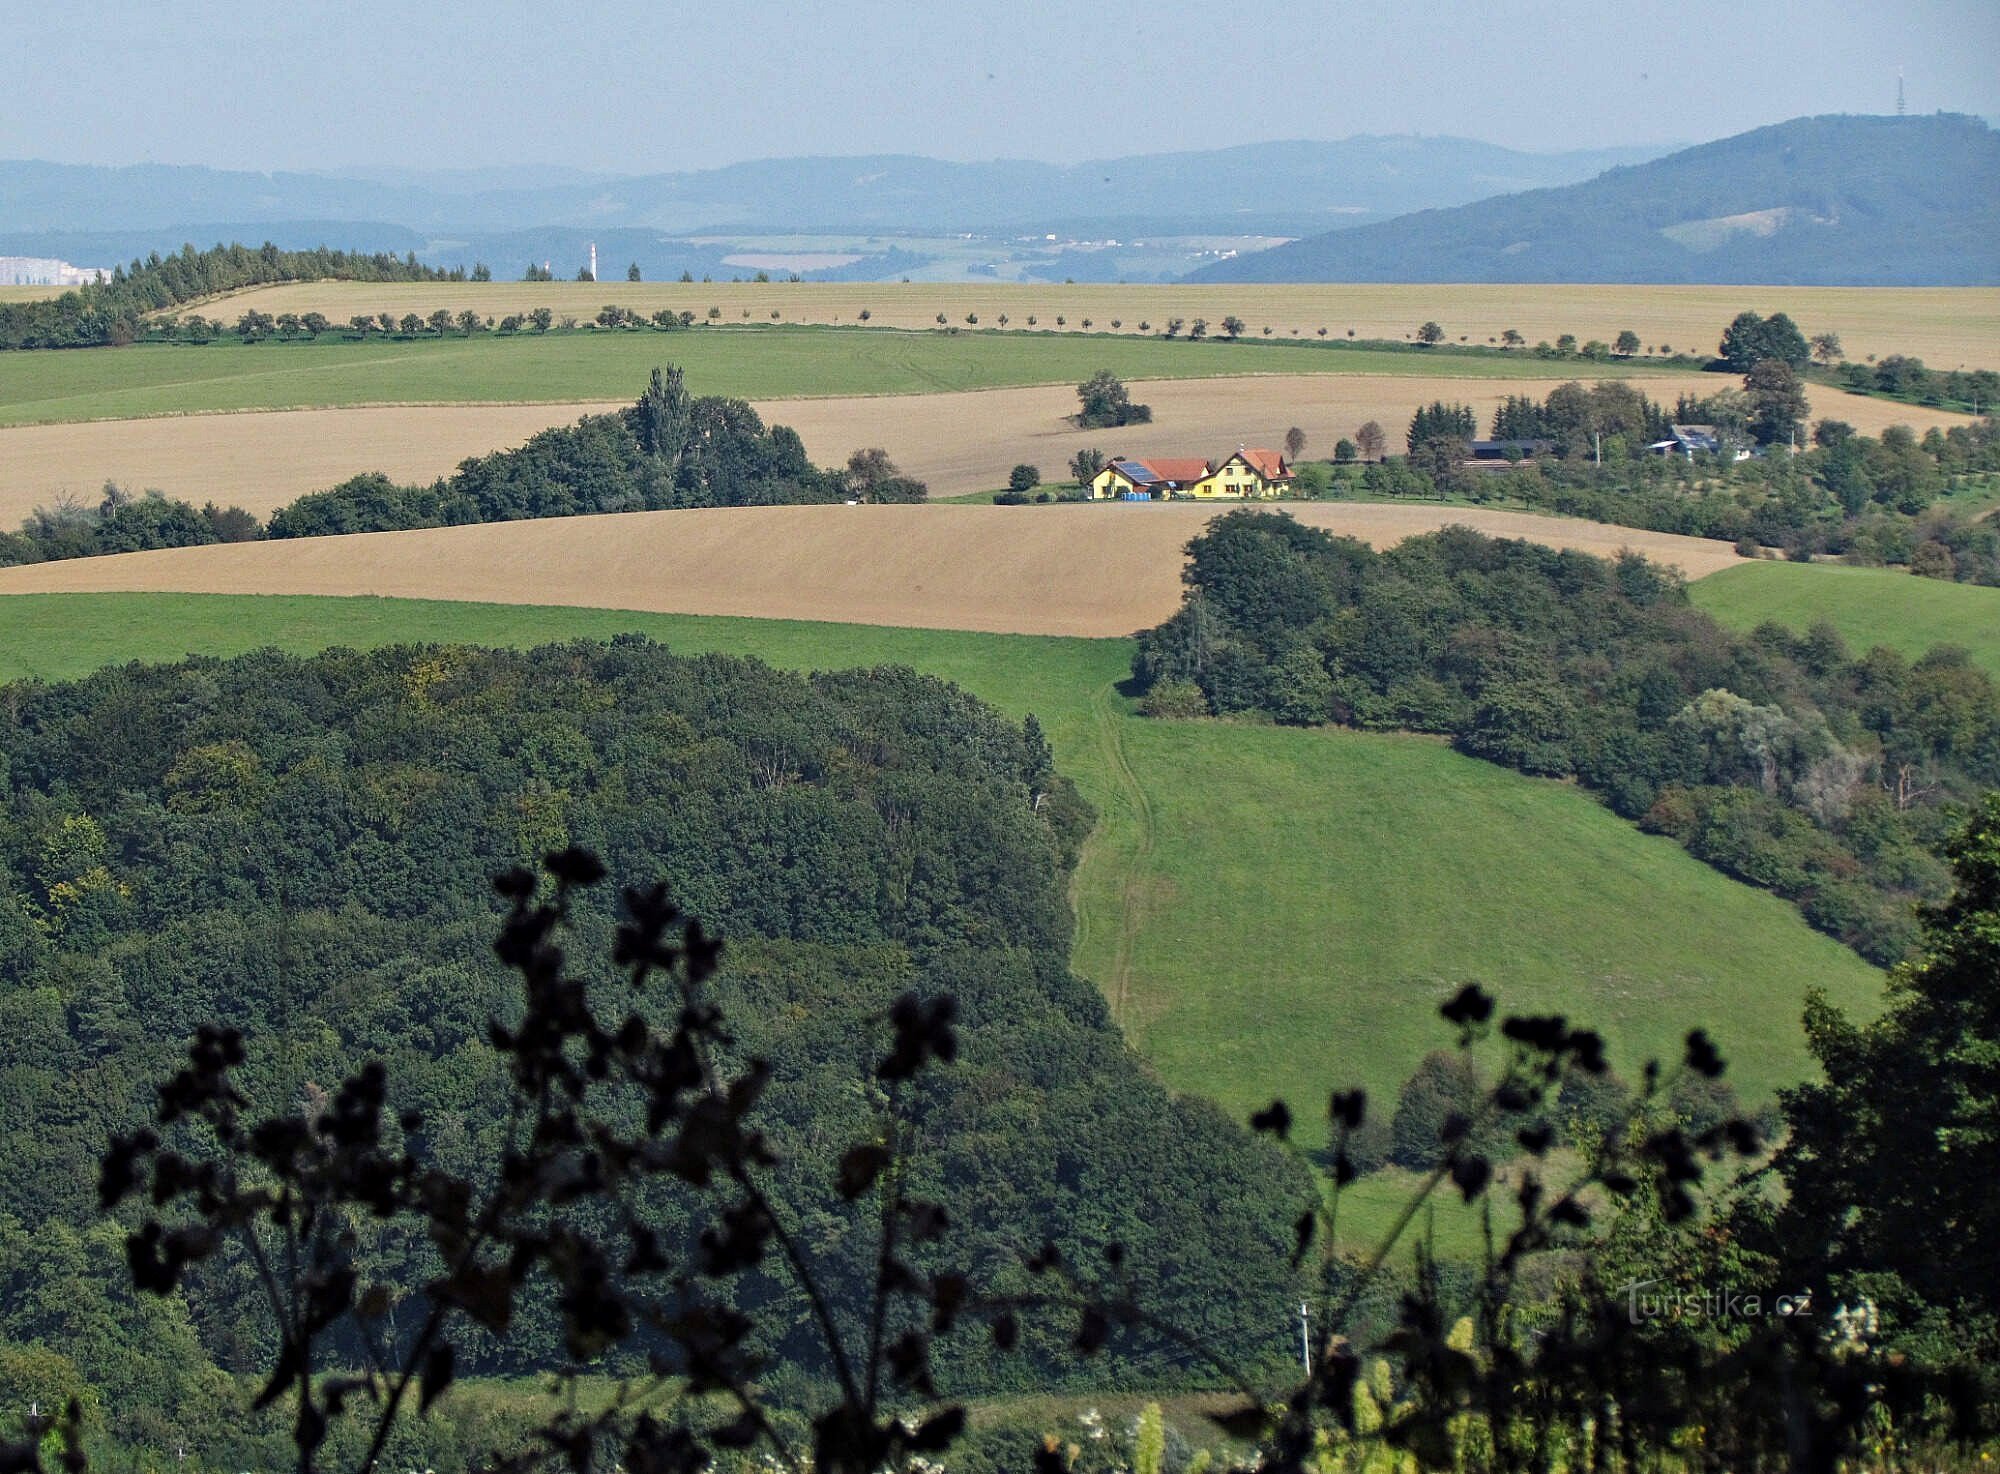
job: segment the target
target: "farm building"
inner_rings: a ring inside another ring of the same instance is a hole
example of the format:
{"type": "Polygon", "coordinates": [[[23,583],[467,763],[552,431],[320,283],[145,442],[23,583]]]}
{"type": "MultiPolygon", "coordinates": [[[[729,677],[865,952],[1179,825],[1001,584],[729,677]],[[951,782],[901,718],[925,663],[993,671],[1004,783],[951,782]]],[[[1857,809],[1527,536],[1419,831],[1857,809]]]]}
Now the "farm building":
{"type": "MultiPolygon", "coordinates": [[[[1717,428],[1710,425],[1691,425],[1675,424],[1670,426],[1670,437],[1646,447],[1650,453],[1663,456],[1682,455],[1690,459],[1697,454],[1721,455],[1725,453],[1724,440],[1717,428]]],[[[1748,450],[1737,446],[1732,457],[1736,461],[1748,459],[1750,454],[1748,450]]]]}
{"type": "Polygon", "coordinates": [[[1169,498],[1222,499],[1272,498],[1288,489],[1294,474],[1280,452],[1241,447],[1219,462],[1192,458],[1156,458],[1114,457],[1091,482],[1091,497],[1101,500],[1165,500],[1169,498]]]}
{"type": "Polygon", "coordinates": [[[1550,455],[1554,448],[1552,442],[1544,439],[1475,439],[1469,442],[1469,459],[1478,462],[1512,462],[1550,455]]]}

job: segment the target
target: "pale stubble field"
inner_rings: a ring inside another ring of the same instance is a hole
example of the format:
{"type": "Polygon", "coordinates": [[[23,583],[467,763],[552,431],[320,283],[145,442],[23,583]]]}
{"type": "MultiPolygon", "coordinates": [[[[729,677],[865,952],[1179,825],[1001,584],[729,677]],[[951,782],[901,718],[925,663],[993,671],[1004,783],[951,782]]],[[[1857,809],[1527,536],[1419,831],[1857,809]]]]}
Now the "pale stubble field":
{"type": "Polygon", "coordinates": [[[1408,340],[1425,320],[1437,320],[1451,340],[1484,345],[1512,327],[1531,344],[1566,334],[1608,342],[1630,328],[1651,351],[1713,352],[1724,327],[1739,311],[1788,312],[1807,333],[1835,332],[1855,361],[1896,353],[1918,356],[1935,368],[2000,367],[2000,288],[1843,288],[1821,287],[1495,284],[1209,284],[635,283],[619,282],[301,283],[253,289],[184,310],[230,321],[251,308],[271,313],[319,311],[338,324],[357,314],[472,310],[496,319],[541,307],[586,322],[611,303],[647,314],[665,308],[736,322],[832,323],[881,327],[931,328],[941,312],[950,325],[981,331],[1029,327],[1080,331],[1085,318],[1094,332],[1159,333],[1171,317],[1205,318],[1212,335],[1231,314],[1245,321],[1247,337],[1313,337],[1408,340]]]}
{"type": "MultiPolygon", "coordinates": [[[[367,595],[761,617],[921,628],[1096,637],[1122,636],[1159,623],[1179,606],[1186,544],[1222,506],[1101,504],[1011,508],[972,506],[798,506],[633,513],[186,548],[0,569],[0,593],[112,592],[367,595]]],[[[1440,505],[1300,504],[1286,506],[1302,522],[1384,546],[1451,523],[1608,557],[1629,547],[1696,578],[1740,562],[1727,544],[1566,519],[1440,505]]]]}
{"type": "MultiPolygon", "coordinates": [[[[1133,395],[1154,407],[1154,423],[1117,430],[1081,431],[1068,421],[1077,403],[1070,386],[1019,387],[946,394],[757,400],[766,419],[794,427],[817,463],[837,466],[854,448],[878,445],[940,497],[1003,487],[1014,463],[1033,463],[1049,481],[1060,479],[1076,450],[1091,445],[1108,453],[1219,456],[1242,444],[1277,446],[1293,424],[1307,432],[1307,456],[1331,456],[1335,441],[1371,418],[1383,426],[1395,451],[1414,408],[1438,398],[1471,404],[1484,422],[1507,394],[1547,395],[1551,380],[1305,374],[1135,382],[1133,395]]],[[[387,406],[157,417],[0,429],[0,526],[11,527],[36,509],[66,500],[94,503],[107,479],[133,491],[154,488],[179,499],[241,505],[261,517],[301,495],[366,471],[381,471],[399,482],[426,483],[472,456],[518,444],[537,431],[619,406],[601,402],[512,405],[387,406]]],[[[1869,434],[1895,422],[1925,427],[1963,422],[1964,416],[1814,389],[1815,412],[1843,418],[1869,434]]],[[[1669,404],[1680,392],[1713,393],[1716,377],[1687,374],[1642,378],[1636,387],[1669,404]]]]}

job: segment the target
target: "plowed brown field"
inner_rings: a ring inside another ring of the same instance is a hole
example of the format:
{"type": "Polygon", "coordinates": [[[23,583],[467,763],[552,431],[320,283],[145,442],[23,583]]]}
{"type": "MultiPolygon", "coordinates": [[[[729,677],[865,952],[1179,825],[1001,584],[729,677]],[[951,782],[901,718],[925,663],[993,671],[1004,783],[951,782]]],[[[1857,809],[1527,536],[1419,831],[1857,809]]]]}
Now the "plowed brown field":
{"type": "MultiPolygon", "coordinates": [[[[1156,624],[1178,607],[1184,546],[1221,507],[1114,505],[1006,508],[975,506],[824,506],[676,511],[519,522],[408,532],[213,546],[84,559],[0,570],[0,593],[109,591],[373,595],[767,617],[930,628],[1084,636],[1119,636],[1156,624]]],[[[1629,547],[1698,577],[1739,561],[1726,544],[1576,521],[1464,508],[1303,503],[1289,510],[1303,522],[1384,545],[1452,523],[1608,556],[1629,547]]]]}
{"type": "MultiPolygon", "coordinates": [[[[757,406],[767,419],[796,427],[817,462],[839,465],[855,447],[880,446],[939,497],[995,489],[1017,462],[1034,463],[1051,481],[1064,477],[1070,456],[1086,445],[1112,453],[1218,456],[1242,444],[1278,445],[1291,424],[1307,431],[1309,455],[1328,456],[1336,440],[1371,418],[1384,425],[1395,448],[1414,408],[1435,398],[1471,403],[1484,423],[1497,403],[1511,392],[1546,396],[1549,381],[1362,375],[1293,375],[1157,381],[1132,387],[1156,411],[1154,424],[1115,431],[1078,431],[1065,420],[1077,404],[1073,389],[1054,385],[948,394],[766,401],[757,406]]],[[[0,429],[0,526],[12,526],[35,509],[68,497],[94,503],[106,479],[133,490],[156,488],[184,500],[236,503],[262,516],[302,494],[373,469],[405,482],[428,482],[467,457],[516,444],[537,431],[613,406],[586,404],[405,406],[170,417],[0,429]]],[[[1947,425],[1966,417],[1816,389],[1815,409],[1874,434],[1887,424],[1947,425]]],[[[1647,379],[1641,386],[1651,397],[1671,401],[1680,391],[1713,392],[1713,377],[1686,375],[1647,379]]]]}

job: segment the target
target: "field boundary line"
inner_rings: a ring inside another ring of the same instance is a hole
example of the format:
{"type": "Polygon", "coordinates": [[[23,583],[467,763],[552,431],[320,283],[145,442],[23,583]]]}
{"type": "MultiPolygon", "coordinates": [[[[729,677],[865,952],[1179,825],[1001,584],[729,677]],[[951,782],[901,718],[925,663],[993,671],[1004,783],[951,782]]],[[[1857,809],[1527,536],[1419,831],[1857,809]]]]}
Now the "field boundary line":
{"type": "Polygon", "coordinates": [[[1107,683],[1092,695],[1092,710],[1097,723],[1101,756],[1135,822],[1134,842],[1121,875],[1113,879],[1118,911],[1110,975],[1101,987],[1110,1005],[1114,1021],[1130,1037],[1132,962],[1147,889],[1147,869],[1156,844],[1156,822],[1150,801],[1128,758],[1121,729],[1123,714],[1115,709],[1112,699],[1117,683],[1107,683]]]}

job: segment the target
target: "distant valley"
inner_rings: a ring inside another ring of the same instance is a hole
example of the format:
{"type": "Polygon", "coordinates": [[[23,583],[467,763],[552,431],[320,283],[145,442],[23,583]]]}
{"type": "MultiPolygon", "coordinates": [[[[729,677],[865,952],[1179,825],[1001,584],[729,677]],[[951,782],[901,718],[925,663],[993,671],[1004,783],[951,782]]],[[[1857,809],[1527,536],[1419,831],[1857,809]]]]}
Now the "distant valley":
{"type": "Polygon", "coordinates": [[[626,177],[559,170],[265,174],[152,164],[112,168],[0,161],[0,255],[52,256],[90,267],[229,239],[395,251],[444,267],[490,263],[497,275],[518,277],[530,262],[570,278],[597,244],[601,276],[620,275],[636,263],[644,276],[752,276],[759,268],[824,280],[1170,280],[1202,265],[1300,237],[1521,190],[1570,183],[1655,156],[1661,149],[1619,148],[1536,154],[1451,137],[1363,136],[1332,142],[1284,142],[1057,165],[1023,161],[956,163],[906,156],[775,159],[700,171],[626,177]]]}

